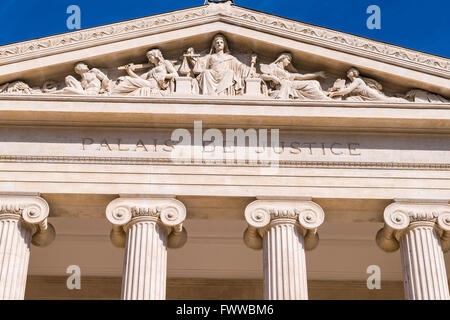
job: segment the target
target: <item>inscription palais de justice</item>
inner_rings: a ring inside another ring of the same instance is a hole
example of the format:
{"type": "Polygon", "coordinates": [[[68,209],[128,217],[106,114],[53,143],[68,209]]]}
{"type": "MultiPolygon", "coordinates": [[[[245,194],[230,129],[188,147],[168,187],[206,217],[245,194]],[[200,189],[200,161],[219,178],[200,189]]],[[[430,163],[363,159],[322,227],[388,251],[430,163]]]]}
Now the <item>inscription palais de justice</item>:
{"type": "MultiPolygon", "coordinates": [[[[85,137],[81,139],[81,148],[83,151],[122,152],[159,153],[170,153],[174,152],[179,142],[168,139],[134,139],[134,140],[118,138],[97,138],[85,137]]],[[[341,142],[301,141],[280,141],[279,146],[258,146],[252,150],[256,153],[261,153],[265,152],[265,148],[272,148],[274,153],[281,154],[320,156],[361,156],[360,144],[355,142],[341,142]]],[[[235,144],[230,145],[224,142],[223,145],[218,145],[211,141],[203,141],[202,152],[205,153],[221,152],[226,153],[235,153],[237,149],[243,146],[235,144]]]]}

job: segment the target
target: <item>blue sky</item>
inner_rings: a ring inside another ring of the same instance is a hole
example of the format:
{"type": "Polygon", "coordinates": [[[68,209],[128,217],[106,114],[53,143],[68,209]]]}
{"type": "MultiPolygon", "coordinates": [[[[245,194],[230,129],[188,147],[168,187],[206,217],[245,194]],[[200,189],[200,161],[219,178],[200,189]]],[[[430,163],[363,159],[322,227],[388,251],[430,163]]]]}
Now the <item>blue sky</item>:
{"type": "MultiPolygon", "coordinates": [[[[261,11],[370,38],[450,58],[450,0],[288,0],[234,0],[237,5],[261,11]],[[378,5],[381,9],[381,30],[369,30],[366,26],[366,21],[369,16],[366,12],[368,5],[378,5]]],[[[78,5],[81,9],[81,27],[85,28],[196,6],[204,4],[204,0],[126,0],[122,1],[100,0],[0,0],[0,23],[3,31],[0,35],[0,45],[61,33],[67,32],[66,20],[68,16],[66,10],[69,5],[78,5]]]]}

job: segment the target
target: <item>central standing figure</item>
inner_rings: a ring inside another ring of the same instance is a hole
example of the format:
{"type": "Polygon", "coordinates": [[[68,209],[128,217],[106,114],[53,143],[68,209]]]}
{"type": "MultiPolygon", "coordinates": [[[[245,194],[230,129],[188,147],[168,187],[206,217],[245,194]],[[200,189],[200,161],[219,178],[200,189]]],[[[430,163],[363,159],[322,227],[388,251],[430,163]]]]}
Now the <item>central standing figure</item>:
{"type": "Polygon", "coordinates": [[[242,63],[237,59],[231,55],[228,46],[225,36],[221,34],[217,34],[213,39],[210,53],[204,57],[198,58],[195,61],[194,73],[199,74],[197,78],[199,86],[202,90],[203,95],[234,95],[243,93],[245,85],[244,81],[253,74],[250,67],[242,63]]]}

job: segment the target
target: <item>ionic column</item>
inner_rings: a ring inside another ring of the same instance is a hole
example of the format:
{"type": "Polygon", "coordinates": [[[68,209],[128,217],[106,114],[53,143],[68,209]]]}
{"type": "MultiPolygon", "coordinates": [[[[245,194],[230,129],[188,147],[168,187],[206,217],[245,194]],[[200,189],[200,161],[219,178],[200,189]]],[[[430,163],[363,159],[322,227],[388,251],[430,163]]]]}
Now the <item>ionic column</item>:
{"type": "Polygon", "coordinates": [[[15,196],[5,195],[0,197],[0,300],[24,300],[30,252],[30,243],[43,247],[48,245],[55,239],[55,231],[52,225],[47,222],[47,218],[49,213],[49,206],[45,200],[36,196],[15,196]]]}
{"type": "Polygon", "coordinates": [[[107,219],[114,225],[110,235],[112,243],[116,246],[125,248],[121,300],[165,300],[166,294],[167,248],[180,248],[187,242],[187,234],[182,225],[186,217],[186,209],[182,203],[176,199],[162,198],[120,198],[111,202],[106,209],[107,219]]]}
{"type": "Polygon", "coordinates": [[[420,203],[408,201],[400,201],[387,206],[384,212],[385,227],[377,233],[376,241],[379,247],[388,252],[392,252],[400,248],[402,261],[405,298],[409,300],[449,300],[450,298],[443,253],[450,249],[450,205],[435,203],[420,203]]]}
{"type": "Polygon", "coordinates": [[[308,300],[305,250],[313,250],[318,244],[319,240],[317,229],[324,221],[324,213],[321,207],[315,203],[307,200],[257,200],[246,206],[245,217],[249,226],[244,234],[244,241],[248,247],[256,250],[263,249],[264,295],[265,300],[308,300]]]}

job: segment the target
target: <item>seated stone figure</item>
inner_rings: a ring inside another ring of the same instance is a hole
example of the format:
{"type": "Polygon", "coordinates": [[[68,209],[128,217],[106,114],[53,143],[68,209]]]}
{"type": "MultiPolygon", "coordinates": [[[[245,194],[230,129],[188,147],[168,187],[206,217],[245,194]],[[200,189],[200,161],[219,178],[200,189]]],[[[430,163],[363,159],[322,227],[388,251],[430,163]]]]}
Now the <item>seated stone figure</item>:
{"type": "Polygon", "coordinates": [[[65,78],[66,87],[61,90],[56,91],[53,93],[60,94],[66,94],[89,95],[97,95],[107,93],[110,87],[110,81],[108,77],[102,72],[98,69],[95,68],[89,69],[88,65],[82,62],[76,64],[74,69],[77,74],[81,76],[81,81],[70,75],[65,78]]]}
{"type": "Polygon", "coordinates": [[[338,90],[329,93],[329,98],[342,96],[343,100],[350,101],[374,101],[397,102],[407,102],[405,99],[396,97],[389,97],[385,95],[382,91],[382,86],[380,83],[373,79],[361,77],[358,69],[354,68],[350,68],[347,73],[347,77],[351,80],[351,83],[338,90]]]}
{"type": "Polygon", "coordinates": [[[195,59],[194,73],[199,74],[197,78],[199,86],[203,95],[222,96],[220,95],[231,96],[243,94],[245,86],[245,79],[252,76],[252,69],[248,66],[242,63],[236,58],[230,54],[227,41],[224,35],[219,34],[214,37],[212,43],[210,53],[203,57],[195,59]]]}
{"type": "Polygon", "coordinates": [[[113,94],[136,96],[145,96],[164,95],[170,93],[172,90],[171,85],[171,81],[178,76],[176,69],[170,61],[164,59],[163,55],[159,49],[154,49],[147,52],[147,57],[150,63],[149,66],[152,68],[147,72],[139,76],[135,73],[136,65],[132,64],[125,66],[125,69],[129,76],[119,78],[117,84],[112,91],[113,94]]]}
{"type": "Polygon", "coordinates": [[[266,81],[269,89],[269,96],[278,99],[289,99],[312,100],[331,100],[323,91],[319,82],[319,81],[313,79],[326,78],[326,72],[319,72],[308,74],[299,74],[292,64],[292,55],[289,53],[283,53],[272,63],[270,65],[262,64],[260,66],[262,73],[261,78],[266,81]]]}

